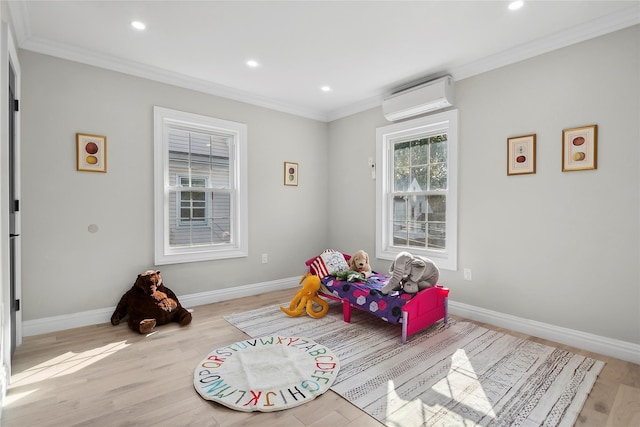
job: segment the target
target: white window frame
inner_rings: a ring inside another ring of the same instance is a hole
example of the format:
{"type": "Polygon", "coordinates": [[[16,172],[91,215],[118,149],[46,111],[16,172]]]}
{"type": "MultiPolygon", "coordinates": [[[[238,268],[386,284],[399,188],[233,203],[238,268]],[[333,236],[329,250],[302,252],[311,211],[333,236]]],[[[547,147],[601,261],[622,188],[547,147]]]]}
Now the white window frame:
{"type": "Polygon", "coordinates": [[[159,265],[233,258],[248,256],[248,183],[247,160],[247,128],[245,124],[155,106],[154,111],[154,175],[155,201],[154,206],[155,264],[159,265]],[[204,244],[176,247],[171,247],[169,243],[170,224],[169,205],[169,189],[176,190],[170,186],[168,137],[167,132],[170,126],[197,131],[212,131],[227,133],[234,140],[230,146],[230,176],[231,212],[231,240],[227,243],[204,244]]]}
{"type": "Polygon", "coordinates": [[[458,142],[458,110],[455,109],[407,121],[396,123],[376,129],[376,156],[377,161],[376,188],[376,258],[392,260],[402,251],[407,251],[415,255],[424,256],[433,260],[440,269],[457,270],[457,194],[458,142]],[[393,156],[392,147],[395,140],[408,138],[415,139],[428,135],[432,135],[446,131],[448,152],[447,159],[447,190],[443,190],[442,194],[446,195],[446,246],[445,250],[422,249],[411,247],[394,245],[392,220],[393,216],[393,156]]]}

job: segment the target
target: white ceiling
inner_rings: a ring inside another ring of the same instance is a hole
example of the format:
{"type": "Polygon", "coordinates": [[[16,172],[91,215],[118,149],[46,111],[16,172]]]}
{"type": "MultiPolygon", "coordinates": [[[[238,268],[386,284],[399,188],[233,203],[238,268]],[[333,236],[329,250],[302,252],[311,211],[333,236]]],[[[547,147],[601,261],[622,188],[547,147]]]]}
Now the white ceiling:
{"type": "Polygon", "coordinates": [[[18,44],[21,48],[227,97],[319,120],[331,120],[379,105],[383,98],[399,87],[418,80],[448,74],[458,80],[584,40],[640,23],[640,1],[529,1],[518,11],[508,11],[508,1],[109,1],[43,1],[21,0],[8,2],[18,44]],[[145,21],[147,29],[141,32],[130,27],[131,20],[145,21]],[[245,62],[253,58],[261,65],[250,69],[245,62]],[[319,89],[327,84],[333,89],[326,93],[319,89]]]}

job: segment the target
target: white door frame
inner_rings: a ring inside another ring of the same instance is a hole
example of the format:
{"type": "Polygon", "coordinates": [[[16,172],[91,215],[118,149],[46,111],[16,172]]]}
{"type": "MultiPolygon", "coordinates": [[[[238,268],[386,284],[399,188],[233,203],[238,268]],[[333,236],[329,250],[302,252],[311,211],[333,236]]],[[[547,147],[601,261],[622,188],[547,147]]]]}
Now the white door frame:
{"type": "MultiPolygon", "coordinates": [[[[18,59],[16,46],[8,23],[3,19],[0,23],[0,179],[0,302],[0,338],[1,342],[0,363],[1,370],[0,375],[0,400],[3,400],[11,375],[11,328],[15,325],[16,337],[16,347],[22,343],[22,318],[21,311],[16,311],[16,324],[12,326],[11,319],[9,248],[9,221],[8,217],[9,207],[9,162],[8,158],[9,150],[9,136],[8,123],[10,111],[8,111],[9,97],[9,65],[11,64],[15,73],[15,98],[20,100],[20,67],[18,59]]],[[[20,200],[20,112],[15,115],[15,167],[14,172],[16,200],[20,200]]],[[[16,238],[16,245],[15,299],[21,299],[21,253],[20,238],[16,238]]],[[[20,213],[16,212],[16,233],[21,234],[20,213]]]]}

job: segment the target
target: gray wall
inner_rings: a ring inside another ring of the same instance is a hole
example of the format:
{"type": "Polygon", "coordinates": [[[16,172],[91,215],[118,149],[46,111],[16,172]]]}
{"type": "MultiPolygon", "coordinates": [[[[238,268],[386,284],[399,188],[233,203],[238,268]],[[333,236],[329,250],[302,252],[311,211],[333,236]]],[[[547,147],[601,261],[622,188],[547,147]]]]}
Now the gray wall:
{"type": "MultiPolygon", "coordinates": [[[[168,284],[179,296],[299,275],[303,260],[329,246],[349,253],[359,248],[375,254],[375,181],[371,179],[367,159],[375,156],[375,128],[386,125],[380,107],[327,124],[29,52],[21,51],[23,86],[23,285],[24,321],[113,306],[138,272],[153,265],[152,105],[162,106],[247,123],[249,128],[250,254],[248,258],[160,267],[168,284]],[[90,132],[108,136],[109,171],[106,175],[75,172],[75,132],[90,132]],[[282,186],[282,161],[300,162],[300,187],[282,186]],[[95,235],[86,230],[93,222],[101,228],[95,235]],[[260,264],[260,253],[269,253],[269,264],[260,264]]],[[[460,114],[459,195],[459,271],[443,271],[441,281],[452,289],[451,300],[480,308],[640,344],[640,174],[640,120],[640,26],[634,27],[457,82],[456,99],[460,114]],[[561,135],[564,128],[598,124],[598,170],[561,173],[561,135]],[[537,133],[537,174],[507,177],[506,172],[506,138],[537,133]],[[473,281],[463,281],[462,268],[472,268],[473,281]]],[[[386,272],[390,262],[372,258],[373,269],[386,272]]]]}
{"type": "MultiPolygon", "coordinates": [[[[598,335],[640,344],[640,207],[640,143],[640,25],[460,81],[456,82],[456,104],[459,111],[459,244],[458,271],[443,271],[440,281],[452,289],[451,300],[489,310],[598,335]],[[562,129],[598,124],[598,169],[593,171],[561,172],[562,129]],[[506,138],[537,133],[537,174],[506,176],[506,138]],[[472,281],[463,281],[463,267],[472,269],[472,281]]],[[[388,124],[377,108],[330,123],[329,174],[333,206],[352,206],[348,211],[330,210],[330,244],[347,252],[361,247],[372,255],[375,251],[375,183],[366,164],[368,157],[375,157],[375,128],[388,124]]],[[[390,262],[372,259],[373,270],[387,271],[390,262]]]]}
{"type": "Polygon", "coordinates": [[[154,105],[246,123],[248,127],[249,209],[249,258],[160,266],[166,283],[179,296],[297,276],[304,272],[304,261],[327,246],[327,217],[323,202],[329,193],[324,179],[326,169],[328,130],[325,123],[299,117],[27,51],[21,51],[23,93],[22,100],[22,161],[23,321],[115,306],[123,292],[130,287],[139,272],[153,267],[153,109],[154,105]],[[75,132],[107,135],[108,170],[106,174],[75,171],[75,132]],[[284,187],[283,161],[299,162],[299,187],[284,187]],[[94,234],[87,232],[90,224],[97,224],[100,230],[94,234]],[[261,264],[261,253],[269,254],[269,263],[261,264]]]}

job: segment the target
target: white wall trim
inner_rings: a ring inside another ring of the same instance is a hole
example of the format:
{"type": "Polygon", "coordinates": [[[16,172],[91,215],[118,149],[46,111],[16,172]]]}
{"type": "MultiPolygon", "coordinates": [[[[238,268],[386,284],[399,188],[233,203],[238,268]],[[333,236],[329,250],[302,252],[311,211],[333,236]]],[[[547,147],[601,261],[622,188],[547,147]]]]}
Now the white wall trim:
{"type": "Polygon", "coordinates": [[[566,345],[598,353],[608,356],[635,363],[640,365],[640,345],[574,330],[489,310],[449,300],[449,313],[454,315],[508,329],[514,331],[549,340],[566,345]]]}
{"type": "MultiPolygon", "coordinates": [[[[504,328],[578,348],[638,364],[640,364],[640,345],[574,330],[505,314],[449,300],[449,313],[454,315],[504,328]]],[[[299,277],[292,277],[283,279],[181,296],[179,298],[182,305],[187,308],[223,301],[262,294],[273,291],[299,287],[299,277]]],[[[87,311],[71,314],[31,320],[23,322],[23,330],[24,336],[30,336],[85,326],[108,323],[115,307],[87,311]]]]}
{"type": "MultiPolygon", "coordinates": [[[[194,294],[179,296],[181,305],[187,308],[223,301],[257,295],[268,292],[292,288],[299,286],[299,277],[289,278],[211,291],[194,294]]],[[[30,336],[85,326],[109,323],[116,306],[70,314],[23,321],[23,336],[30,336]]]]}
{"type": "Polygon", "coordinates": [[[553,51],[623,29],[640,23],[640,6],[636,4],[630,7],[588,23],[564,30],[516,47],[507,51],[501,52],[455,68],[450,73],[456,81],[460,80],[525,60],[553,51]]]}
{"type": "MultiPolygon", "coordinates": [[[[77,62],[173,85],[235,100],[246,103],[324,122],[336,120],[380,105],[385,93],[373,94],[367,99],[330,111],[324,111],[265,98],[240,90],[200,79],[127,60],[41,39],[33,35],[31,31],[26,1],[9,2],[9,8],[20,48],[77,62]]],[[[558,49],[640,23],[637,3],[629,7],[589,23],[570,28],[543,38],[449,70],[456,81],[558,49]]]]}

